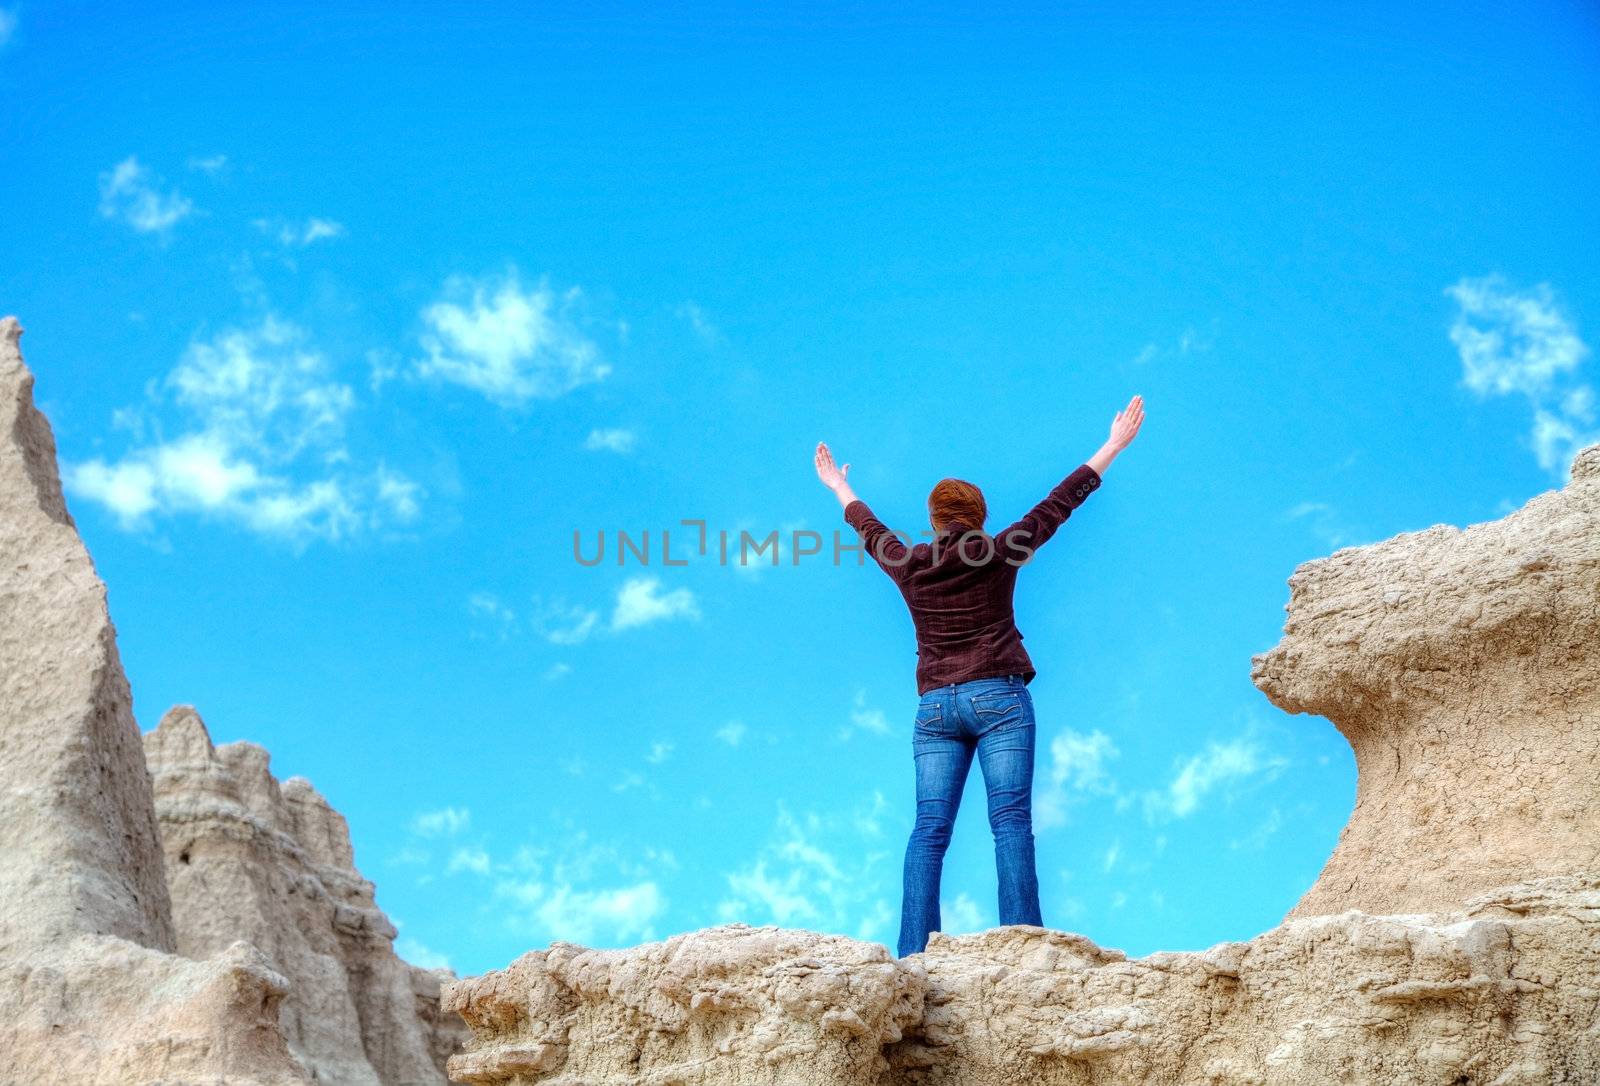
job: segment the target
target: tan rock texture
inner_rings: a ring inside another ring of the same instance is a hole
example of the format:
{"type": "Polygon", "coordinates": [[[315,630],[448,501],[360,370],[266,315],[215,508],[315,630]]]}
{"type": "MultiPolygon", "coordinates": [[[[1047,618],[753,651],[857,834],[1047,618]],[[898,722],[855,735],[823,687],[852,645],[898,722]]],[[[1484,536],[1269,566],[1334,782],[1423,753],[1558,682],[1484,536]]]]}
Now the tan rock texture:
{"type": "Polygon", "coordinates": [[[33,404],[33,377],[22,361],[18,322],[0,319],[0,748],[0,1064],[6,1083],[271,1083],[304,1081],[275,1024],[285,981],[248,945],[228,945],[206,962],[178,957],[147,770],[102,585],[63,502],[50,425],[33,404]]]}
{"type": "Polygon", "coordinates": [[[1541,495],[1501,520],[1459,529],[1443,525],[1307,563],[1293,573],[1284,636],[1277,646],[1254,661],[1254,681],[1281,709],[1324,715],[1337,726],[1354,750],[1359,775],[1355,809],[1323,873],[1289,915],[1302,916],[1357,908],[1370,913],[1422,912],[1458,907],[1473,895],[1526,878],[1600,872],[1600,568],[1600,445],[1578,455],[1567,487],[1541,495]]]}
{"type": "Polygon", "coordinates": [[[265,750],[244,742],[215,749],[194,710],[180,707],[141,743],[101,583],[64,504],[50,425],[33,404],[33,378],[21,359],[18,322],[8,317],[0,327],[0,858],[0,1085],[255,1086],[309,1082],[385,1086],[443,1083],[443,1062],[465,1029],[438,1009],[442,974],[409,966],[393,954],[394,928],[375,906],[372,886],[354,869],[347,825],[307,782],[274,780],[265,750]],[[144,745],[157,769],[154,789],[144,745]]]}
{"type": "Polygon", "coordinates": [[[474,1037],[449,1067],[456,1082],[515,1086],[595,1086],[699,1084],[990,1086],[1019,1083],[1110,1086],[1303,1086],[1307,1084],[1497,1086],[1600,1082],[1600,713],[1600,445],[1579,455],[1570,484],[1502,520],[1465,529],[1435,528],[1310,563],[1295,573],[1283,642],[1255,661],[1255,681],[1283,709],[1326,714],[1352,742],[1359,773],[1356,811],[1322,877],[1281,925],[1249,941],[1132,959],[1078,935],[1020,926],[955,938],[935,934],[926,953],[894,961],[882,947],[811,933],[726,926],[618,952],[556,944],[494,973],[447,986],[444,1007],[461,1012],[474,1037]]]}
{"type": "Polygon", "coordinates": [[[178,951],[193,957],[210,956],[240,938],[258,947],[289,984],[281,1021],[290,1049],[321,1082],[366,1086],[445,1083],[444,1060],[466,1035],[458,1017],[439,1014],[440,984],[454,975],[408,965],[393,950],[396,930],[374,901],[374,886],[355,869],[347,821],[302,777],[280,782],[271,774],[268,751],[248,741],[214,746],[204,722],[191,706],[171,710],[144,739],[171,891],[178,951]]]}
{"type": "Polygon", "coordinates": [[[926,953],[895,961],[882,946],[812,933],[731,925],[622,951],[594,951],[562,943],[522,957],[505,970],[451,985],[444,1001],[468,1021],[476,1040],[450,1063],[455,1082],[501,1086],[670,1086],[674,1084],[794,1086],[1084,1084],[1302,1086],[1317,1083],[1523,1085],[1600,1082],[1600,880],[1566,877],[1521,884],[1473,899],[1462,911],[1438,915],[1371,916],[1357,912],[1292,919],[1251,941],[1130,960],[1079,935],[1018,926],[961,937],[934,936],[926,953]]]}

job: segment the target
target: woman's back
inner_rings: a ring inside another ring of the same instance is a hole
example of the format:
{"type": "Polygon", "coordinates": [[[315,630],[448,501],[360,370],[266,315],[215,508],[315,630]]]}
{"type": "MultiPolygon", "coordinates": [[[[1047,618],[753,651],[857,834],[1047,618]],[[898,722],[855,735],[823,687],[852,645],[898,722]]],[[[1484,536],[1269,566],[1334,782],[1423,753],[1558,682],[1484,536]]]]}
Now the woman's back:
{"type": "Polygon", "coordinates": [[[918,694],[936,687],[994,675],[1017,674],[1029,680],[1036,674],[1014,620],[1013,597],[1017,571],[1100,483],[1100,475],[1086,463],[1071,474],[1025,516],[994,537],[959,521],[948,523],[933,540],[907,547],[857,498],[844,509],[845,519],[861,534],[866,549],[898,586],[910,610],[916,632],[918,694]]]}

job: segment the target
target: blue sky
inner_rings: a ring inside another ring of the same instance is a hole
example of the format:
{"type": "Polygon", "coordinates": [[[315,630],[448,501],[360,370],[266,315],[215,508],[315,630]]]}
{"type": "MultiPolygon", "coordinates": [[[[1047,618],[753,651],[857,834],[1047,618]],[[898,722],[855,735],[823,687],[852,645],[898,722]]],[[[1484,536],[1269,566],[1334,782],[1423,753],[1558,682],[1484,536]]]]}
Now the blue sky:
{"type": "MultiPolygon", "coordinates": [[[[1147,398],[1144,434],[1019,582],[1018,617],[1039,672],[1038,850],[1046,921],[1137,954],[1248,937],[1275,923],[1317,875],[1354,801],[1349,748],[1325,720],[1280,714],[1249,683],[1249,657],[1277,641],[1288,576],[1300,561],[1406,530],[1493,518],[1561,480],[1573,448],[1600,433],[1591,347],[1600,315],[1600,21],[1588,5],[1271,5],[1221,14],[1182,6],[939,9],[570,7],[95,5],[27,1],[0,16],[0,308],[20,316],[79,525],[105,578],[142,726],[179,701],[196,703],[218,739],[263,742],[280,776],[306,775],[349,817],[358,857],[414,959],[480,972],[557,938],[615,946],[727,920],[785,923],[893,942],[912,785],[913,638],[897,593],[878,571],[819,560],[758,570],[659,562],[660,532],[691,518],[734,533],[844,528],[810,461],[820,438],[851,463],[854,486],[887,522],[916,531],[929,485],[951,473],[982,484],[996,518],[1012,519],[1092,453],[1130,393],[1147,398]],[[652,562],[578,564],[572,538],[650,531],[652,562]]],[[[994,922],[993,860],[975,775],[945,872],[946,926],[962,931],[994,922]]]]}

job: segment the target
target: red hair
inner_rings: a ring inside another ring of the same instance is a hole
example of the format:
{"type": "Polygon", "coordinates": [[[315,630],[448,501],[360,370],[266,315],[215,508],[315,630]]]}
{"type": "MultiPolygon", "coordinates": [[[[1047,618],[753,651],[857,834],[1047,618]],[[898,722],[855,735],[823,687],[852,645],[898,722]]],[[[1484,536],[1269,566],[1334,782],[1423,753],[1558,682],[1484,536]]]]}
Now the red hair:
{"type": "Polygon", "coordinates": [[[982,529],[987,516],[986,502],[980,489],[975,485],[960,479],[945,478],[935,485],[928,498],[930,519],[935,530],[941,531],[952,524],[958,522],[970,528],[982,529]]]}

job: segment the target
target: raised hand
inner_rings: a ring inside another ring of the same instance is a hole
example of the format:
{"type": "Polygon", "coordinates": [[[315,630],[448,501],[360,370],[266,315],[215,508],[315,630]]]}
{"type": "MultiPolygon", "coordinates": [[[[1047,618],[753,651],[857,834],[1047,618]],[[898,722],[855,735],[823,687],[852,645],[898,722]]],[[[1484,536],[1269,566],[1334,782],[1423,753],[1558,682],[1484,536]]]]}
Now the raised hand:
{"type": "Polygon", "coordinates": [[[837,467],[831,452],[826,444],[819,442],[815,454],[815,465],[818,477],[835,495],[842,506],[847,506],[857,499],[847,480],[847,475],[850,465],[846,464],[841,468],[837,467]]]}
{"type": "Polygon", "coordinates": [[[1130,445],[1138,433],[1144,419],[1144,407],[1141,395],[1135,394],[1125,409],[1118,412],[1111,425],[1108,443],[1120,451],[1130,445]]]}
{"type": "Polygon", "coordinates": [[[847,474],[851,465],[847,464],[842,468],[837,467],[831,452],[826,443],[819,442],[815,455],[815,465],[818,478],[831,490],[837,490],[847,484],[847,474]]]}
{"type": "Polygon", "coordinates": [[[1107,441],[1086,463],[1102,476],[1110,464],[1136,437],[1144,420],[1143,396],[1135,394],[1124,409],[1118,412],[1113,420],[1107,441]]]}

